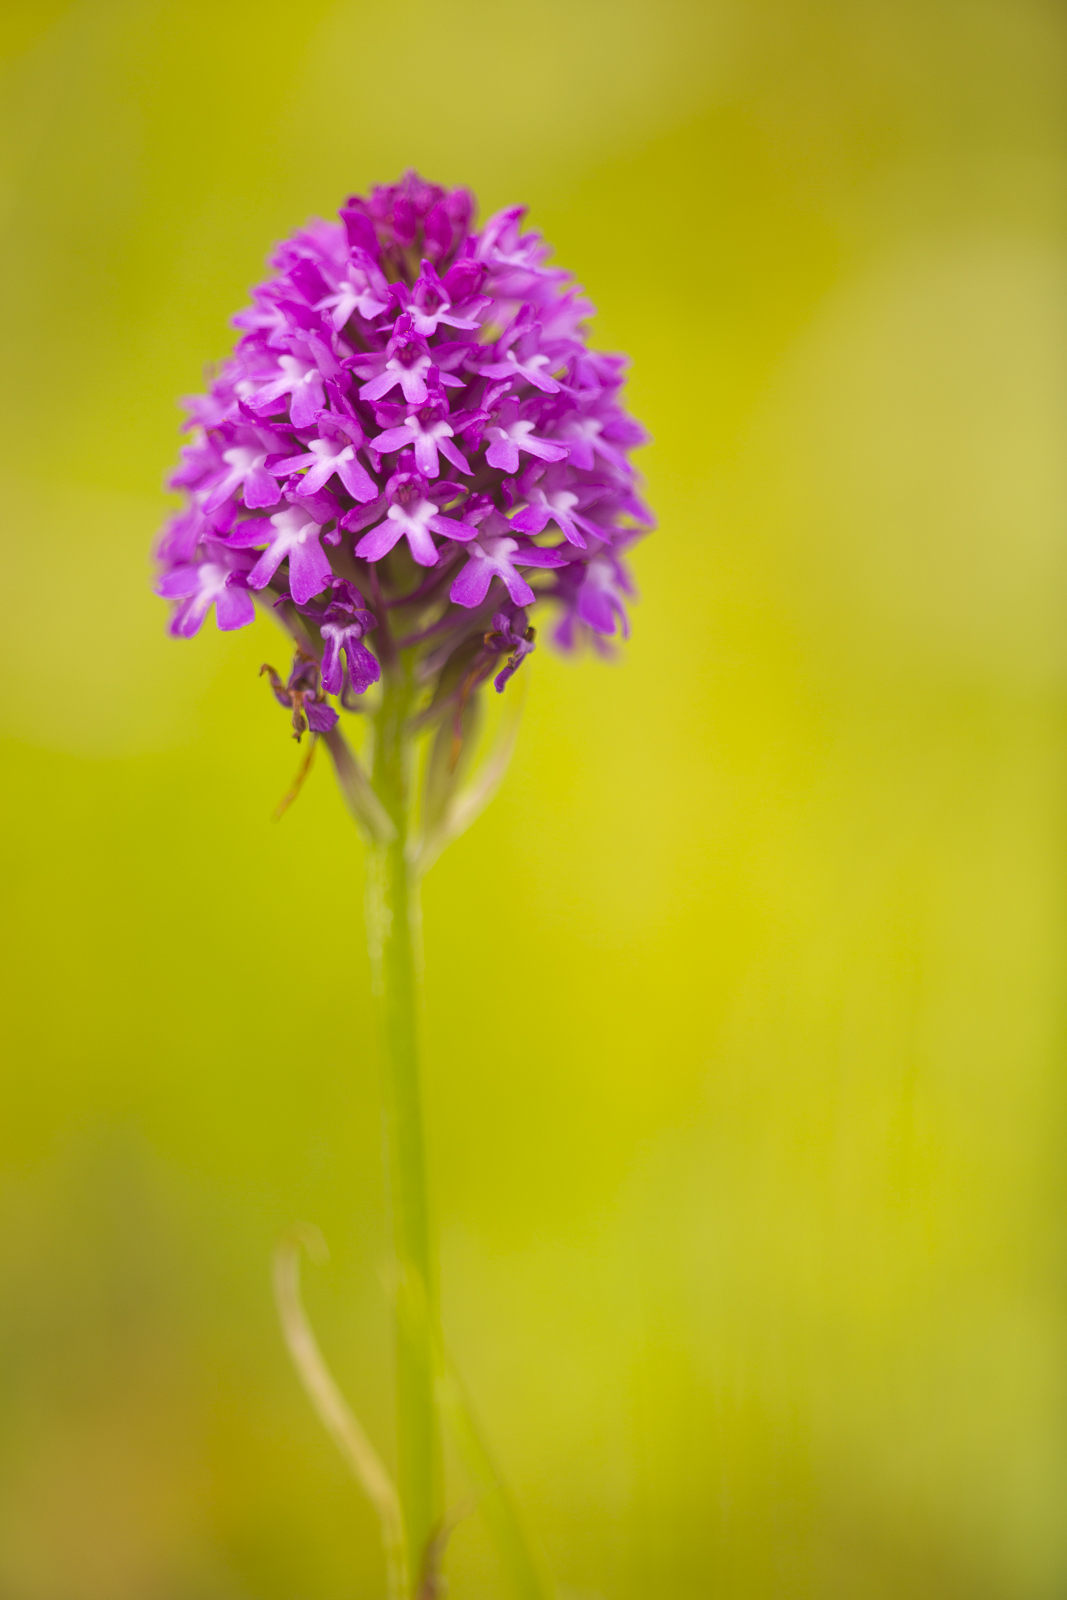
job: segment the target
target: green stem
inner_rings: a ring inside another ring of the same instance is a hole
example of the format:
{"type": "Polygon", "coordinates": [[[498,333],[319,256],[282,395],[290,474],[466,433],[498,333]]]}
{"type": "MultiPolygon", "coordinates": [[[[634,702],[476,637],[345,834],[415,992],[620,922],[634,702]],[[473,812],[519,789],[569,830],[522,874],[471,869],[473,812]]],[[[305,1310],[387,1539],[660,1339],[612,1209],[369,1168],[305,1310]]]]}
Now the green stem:
{"type": "Polygon", "coordinates": [[[389,844],[375,844],[368,853],[367,925],[380,1025],[387,1174],[396,1268],[396,1386],[399,1489],[411,1570],[418,1573],[422,1555],[442,1516],[442,1455],[435,1395],[436,1266],[429,1218],[418,1046],[419,980],[415,946],[419,931],[418,891],[407,858],[411,743],[407,730],[414,692],[409,665],[401,659],[383,675],[382,705],[376,717],[372,783],[397,832],[389,844]]]}

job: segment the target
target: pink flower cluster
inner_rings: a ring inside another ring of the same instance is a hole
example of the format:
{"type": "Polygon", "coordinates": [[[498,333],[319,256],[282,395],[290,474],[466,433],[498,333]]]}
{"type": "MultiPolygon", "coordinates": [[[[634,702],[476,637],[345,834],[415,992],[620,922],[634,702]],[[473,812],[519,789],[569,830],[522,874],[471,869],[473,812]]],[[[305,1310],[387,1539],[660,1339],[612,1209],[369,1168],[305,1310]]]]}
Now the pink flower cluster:
{"type": "Polygon", "coordinates": [[[539,234],[522,231],[523,208],[504,210],[473,232],[474,201],[466,190],[445,191],[409,173],[398,183],[346,201],[337,224],[315,221],[277,249],[273,276],[254,291],[252,307],[234,318],[242,337],[205,395],[189,401],[191,438],[171,482],[186,502],[161,535],[158,593],[173,602],[172,633],[195,635],[213,604],[220,629],[239,628],[253,619],[255,595],[274,606],[320,662],[321,690],[347,698],[374,683],[389,652],[415,647],[431,675],[463,651],[483,679],[496,657],[508,655],[499,688],[533,645],[526,610],[548,600],[561,608],[555,636],[563,646],[627,631],[625,599],[633,591],[622,553],[651,524],[627,453],[646,437],[620,403],[625,360],[589,349],[583,329],[591,308],[566,272],[546,265],[548,250],[539,234]]]}

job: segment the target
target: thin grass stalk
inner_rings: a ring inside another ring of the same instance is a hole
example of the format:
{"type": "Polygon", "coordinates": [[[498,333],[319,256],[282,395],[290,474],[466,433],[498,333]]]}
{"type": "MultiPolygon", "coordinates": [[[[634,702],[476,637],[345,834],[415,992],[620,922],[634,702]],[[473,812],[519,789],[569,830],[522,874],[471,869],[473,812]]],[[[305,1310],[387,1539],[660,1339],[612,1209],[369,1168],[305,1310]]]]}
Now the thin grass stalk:
{"type": "Polygon", "coordinates": [[[306,1224],[291,1229],[277,1246],[274,1263],[274,1289],[282,1329],[293,1363],[318,1417],[334,1441],[378,1514],[385,1557],[389,1600],[409,1600],[410,1590],[401,1507],[396,1489],[367,1436],[338,1387],[325,1362],[303,1308],[300,1290],[299,1252],[303,1245],[316,1260],[327,1255],[321,1233],[306,1224]]]}

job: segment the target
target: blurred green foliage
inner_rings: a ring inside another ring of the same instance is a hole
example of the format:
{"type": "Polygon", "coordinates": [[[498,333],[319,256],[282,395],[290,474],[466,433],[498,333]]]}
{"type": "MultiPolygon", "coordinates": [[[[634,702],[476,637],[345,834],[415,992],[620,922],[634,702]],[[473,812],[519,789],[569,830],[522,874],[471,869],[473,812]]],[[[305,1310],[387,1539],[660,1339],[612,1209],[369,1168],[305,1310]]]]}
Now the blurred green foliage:
{"type": "MultiPolygon", "coordinates": [[[[4,578],[3,699],[5,1073],[0,1138],[0,1591],[9,1600],[325,1600],[382,1592],[375,1526],[288,1371],[268,1294],[268,1252],[294,1218],[317,1222],[335,1251],[307,1288],[323,1343],[369,1429],[390,1448],[379,1114],[367,1039],[360,851],[324,767],[280,825],[269,816],[295,771],[296,749],[255,669],[284,653],[272,626],[172,643],[146,585],[181,393],[197,388],[275,237],[407,165],[478,191],[484,212],[521,199],[597,303],[596,342],[633,355],[632,404],[656,437],[643,462],[661,528],[639,551],[636,635],[617,666],[534,657],[526,724],[511,775],[490,813],[435,867],[425,894],[429,1124],[450,1341],[567,1597],[612,1600],[1053,1600],[1067,1589],[1063,1019],[1064,611],[1064,12],[1051,0],[549,0],[537,7],[258,0],[5,0],[2,88],[4,578]]],[[[450,1561],[455,1596],[506,1594],[477,1517],[456,1532],[450,1561]]]]}

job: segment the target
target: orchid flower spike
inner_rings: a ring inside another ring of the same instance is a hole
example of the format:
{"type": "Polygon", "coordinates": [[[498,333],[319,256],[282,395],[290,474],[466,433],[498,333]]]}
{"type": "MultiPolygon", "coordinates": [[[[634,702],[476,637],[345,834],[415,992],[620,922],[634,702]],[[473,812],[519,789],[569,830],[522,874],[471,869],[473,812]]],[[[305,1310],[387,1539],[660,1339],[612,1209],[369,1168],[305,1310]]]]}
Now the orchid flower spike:
{"type": "Polygon", "coordinates": [[[298,651],[297,675],[277,696],[301,720],[325,720],[330,695],[352,710],[400,650],[414,649],[427,702],[440,705],[439,684],[467,679],[448,665],[486,656],[486,637],[508,641],[509,667],[495,676],[500,691],[533,647],[527,612],[547,605],[556,612],[553,641],[564,650],[625,635],[632,587],[624,553],[651,525],[628,453],[646,437],[620,403],[625,361],[590,350],[585,327],[591,308],[565,272],[546,264],[548,249],[539,234],[523,231],[521,207],[499,213],[476,232],[473,200],[466,190],[444,191],[409,172],[398,184],[347,199],[336,222],[314,221],[276,249],[270,275],[235,320],[240,339],[206,394],[190,401],[189,442],[171,482],[186,502],[158,540],[159,594],[172,602],[171,632],[188,638],[213,609],[220,629],[240,629],[253,619],[257,597],[291,631],[298,651]],[[309,658],[319,662],[313,698],[305,692],[309,658]]]}

